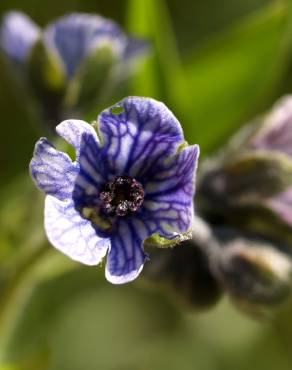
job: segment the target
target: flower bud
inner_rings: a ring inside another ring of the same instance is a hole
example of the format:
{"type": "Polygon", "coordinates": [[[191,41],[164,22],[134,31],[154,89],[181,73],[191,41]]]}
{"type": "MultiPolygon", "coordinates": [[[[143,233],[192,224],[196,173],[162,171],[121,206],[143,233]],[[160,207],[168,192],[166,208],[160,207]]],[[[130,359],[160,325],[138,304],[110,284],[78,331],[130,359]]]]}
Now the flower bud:
{"type": "Polygon", "coordinates": [[[221,155],[203,164],[203,169],[197,192],[202,202],[198,204],[200,213],[211,222],[233,225],[240,229],[260,234],[265,237],[271,237],[288,243],[292,242],[292,157],[292,97],[286,97],[279,102],[270,114],[239,132],[221,155]]]}
{"type": "Polygon", "coordinates": [[[279,152],[284,153],[291,157],[292,155],[292,96],[285,96],[278,101],[270,114],[266,116],[255,135],[250,138],[249,144],[250,148],[254,150],[271,151],[275,151],[279,152]]]}
{"type": "Polygon", "coordinates": [[[272,309],[280,306],[287,301],[291,294],[292,261],[290,256],[268,242],[242,237],[236,237],[229,241],[223,246],[221,251],[217,256],[213,269],[217,277],[226,291],[237,305],[243,310],[256,315],[264,314],[272,309]]]}
{"type": "Polygon", "coordinates": [[[210,268],[210,262],[208,257],[196,243],[194,240],[188,240],[172,248],[151,249],[151,263],[145,266],[144,276],[156,284],[160,282],[173,291],[176,297],[187,305],[194,309],[206,309],[211,307],[218,302],[222,294],[220,286],[213,274],[210,268]]]}

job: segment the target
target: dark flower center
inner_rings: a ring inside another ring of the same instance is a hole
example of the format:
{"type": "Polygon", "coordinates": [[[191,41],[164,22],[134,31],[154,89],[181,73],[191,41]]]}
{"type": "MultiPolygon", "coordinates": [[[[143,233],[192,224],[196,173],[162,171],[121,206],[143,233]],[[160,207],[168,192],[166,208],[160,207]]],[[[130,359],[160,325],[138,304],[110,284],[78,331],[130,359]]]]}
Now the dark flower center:
{"type": "Polygon", "coordinates": [[[139,210],[143,202],[144,198],[144,190],[142,185],[136,180],[130,177],[126,176],[117,176],[113,181],[106,184],[102,190],[100,194],[101,205],[103,209],[108,215],[113,216],[125,216],[134,213],[139,210]]]}

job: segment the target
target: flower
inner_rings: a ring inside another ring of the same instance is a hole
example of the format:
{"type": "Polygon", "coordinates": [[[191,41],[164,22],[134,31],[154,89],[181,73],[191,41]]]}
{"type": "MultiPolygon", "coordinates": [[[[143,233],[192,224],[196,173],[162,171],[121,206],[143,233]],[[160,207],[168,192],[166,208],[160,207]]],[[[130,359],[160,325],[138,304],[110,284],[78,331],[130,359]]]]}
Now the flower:
{"type": "Polygon", "coordinates": [[[135,71],[137,66],[136,62],[148,51],[149,45],[146,41],[126,36],[116,23],[97,15],[76,13],[63,16],[42,30],[22,12],[11,11],[4,16],[0,30],[0,48],[8,58],[17,73],[12,73],[25,88],[25,93],[30,92],[34,97],[33,101],[37,102],[40,114],[49,127],[54,127],[54,122],[59,122],[73,112],[79,115],[95,112],[99,105],[103,106],[115,96],[121,94],[121,89],[129,76],[135,71]]]}
{"type": "Polygon", "coordinates": [[[127,37],[118,26],[113,22],[100,16],[96,15],[81,13],[73,13],[62,17],[45,28],[43,33],[39,27],[22,12],[13,11],[6,14],[3,20],[0,32],[0,44],[3,51],[12,59],[24,64],[27,63],[33,48],[38,40],[42,39],[48,49],[54,54],[63,68],[68,79],[72,78],[86,58],[105,46],[110,48],[116,59],[120,62],[129,60],[145,50],[147,44],[142,40],[127,37]]]}
{"type": "Polygon", "coordinates": [[[190,230],[193,217],[194,180],[199,152],[198,145],[189,146],[185,143],[181,126],[174,116],[165,105],[150,98],[128,97],[101,113],[98,118],[97,132],[92,125],[80,120],[65,120],[56,127],[57,133],[76,149],[76,161],[72,162],[68,155],[58,151],[43,137],[37,142],[33,158],[30,164],[30,172],[38,187],[47,194],[45,204],[45,229],[49,240],[58,249],[73,259],[88,265],[98,265],[108,251],[106,269],[106,277],[111,283],[119,284],[131,281],[139,275],[147,258],[143,248],[144,240],[154,234],[169,239],[173,239],[190,230]]]}
{"type": "Polygon", "coordinates": [[[222,153],[204,166],[202,180],[199,186],[198,192],[202,192],[204,208],[203,213],[208,213],[208,217],[232,224],[239,228],[259,233],[265,237],[271,237],[291,243],[292,211],[292,122],[292,96],[287,96],[279,100],[270,112],[238,132],[222,153]]]}

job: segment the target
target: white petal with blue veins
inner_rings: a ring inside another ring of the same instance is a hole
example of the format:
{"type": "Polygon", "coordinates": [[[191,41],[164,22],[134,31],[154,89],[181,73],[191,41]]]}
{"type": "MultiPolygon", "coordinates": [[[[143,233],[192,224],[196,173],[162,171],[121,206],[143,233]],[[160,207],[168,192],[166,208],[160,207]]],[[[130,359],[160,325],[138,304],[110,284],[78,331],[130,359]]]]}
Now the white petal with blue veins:
{"type": "Polygon", "coordinates": [[[198,146],[194,145],[186,148],[174,156],[172,160],[153,176],[151,180],[146,184],[145,191],[144,211],[142,214],[143,220],[152,228],[153,232],[158,233],[167,238],[171,238],[190,229],[193,218],[193,199],[195,188],[195,176],[199,152],[198,146]]]}
{"type": "Polygon", "coordinates": [[[37,142],[35,147],[33,159],[31,160],[30,169],[31,174],[37,186],[47,194],[52,195],[62,200],[71,198],[78,170],[78,165],[72,162],[69,156],[62,152],[57,151],[52,144],[50,144],[44,137],[37,142]]]}
{"type": "Polygon", "coordinates": [[[147,258],[143,250],[143,240],[149,236],[149,232],[144,223],[133,218],[127,220],[120,219],[117,225],[117,229],[111,238],[111,247],[107,256],[106,275],[107,280],[114,284],[121,284],[129,282],[135,279],[140,273],[147,258]]]}
{"type": "Polygon", "coordinates": [[[88,265],[95,265],[99,264],[106,253],[110,245],[110,240],[99,236],[97,231],[90,221],[82,217],[78,211],[74,207],[74,203],[71,201],[64,202],[47,195],[45,203],[45,228],[47,236],[52,245],[72,259],[88,265]]]}
{"type": "Polygon", "coordinates": [[[56,130],[59,136],[60,136],[64,139],[75,148],[78,156],[82,145],[88,137],[92,137],[95,141],[98,146],[98,139],[97,134],[92,125],[91,125],[84,121],[80,120],[70,119],[71,120],[66,120],[62,122],[56,126],[56,130]]]}
{"type": "Polygon", "coordinates": [[[147,172],[154,166],[161,157],[166,158],[175,153],[176,149],[184,140],[182,130],[180,124],[171,112],[164,104],[149,98],[129,97],[116,104],[116,106],[103,111],[99,117],[100,128],[100,133],[103,139],[103,146],[100,150],[104,160],[108,162],[116,173],[123,174],[139,178],[146,176],[147,172]],[[116,107],[121,107],[121,112],[116,114],[115,110],[116,107]]]}

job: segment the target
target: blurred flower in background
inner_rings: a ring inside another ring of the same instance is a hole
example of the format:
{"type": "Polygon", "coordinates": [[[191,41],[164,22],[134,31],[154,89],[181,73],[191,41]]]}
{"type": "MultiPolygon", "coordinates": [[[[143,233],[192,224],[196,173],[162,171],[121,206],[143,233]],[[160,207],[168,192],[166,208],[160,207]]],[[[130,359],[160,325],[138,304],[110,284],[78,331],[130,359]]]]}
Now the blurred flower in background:
{"type": "Polygon", "coordinates": [[[3,52],[16,64],[26,81],[28,89],[32,88],[37,99],[41,104],[45,118],[51,121],[53,125],[64,116],[66,111],[88,112],[99,104],[104,104],[110,101],[118,85],[126,79],[129,74],[133,73],[135,61],[149,49],[147,41],[126,36],[122,30],[112,21],[97,15],[74,13],[60,18],[46,27],[43,31],[30,19],[24,13],[14,11],[6,14],[3,19],[0,31],[0,45],[3,52]]]}
{"type": "Polygon", "coordinates": [[[23,13],[19,12],[12,12],[7,14],[4,18],[2,22],[1,31],[1,49],[13,60],[20,63],[22,65],[27,62],[28,57],[34,45],[40,37],[41,31],[38,26],[33,23],[28,16],[23,13]]]}
{"type": "Polygon", "coordinates": [[[292,117],[292,97],[286,96],[276,104],[272,111],[243,128],[218,155],[202,163],[202,170],[198,182],[198,212],[209,224],[217,246],[207,244],[206,250],[210,258],[211,270],[239,306],[254,314],[260,314],[287,301],[291,294],[292,279],[291,274],[292,210],[291,206],[292,172],[291,147],[292,117]]]}
{"type": "Polygon", "coordinates": [[[202,194],[201,211],[216,222],[220,222],[224,219],[242,229],[259,233],[291,242],[291,228],[292,224],[291,215],[292,164],[291,155],[292,101],[292,97],[285,97],[277,103],[272,112],[257,120],[241,130],[231,141],[229,145],[215,158],[206,161],[202,170],[201,185],[202,194]],[[212,199],[212,207],[209,207],[207,199],[212,199]]]}
{"type": "MultiPolygon", "coordinates": [[[[287,168],[287,175],[283,175],[283,183],[285,183],[282,190],[267,198],[264,202],[265,207],[266,207],[278,216],[280,220],[292,230],[292,181],[291,168],[290,168],[292,161],[292,96],[286,96],[277,102],[271,114],[266,117],[263,124],[258,131],[250,140],[250,148],[254,150],[272,153],[276,156],[282,157],[281,162],[283,167],[285,164],[287,168]]],[[[278,170],[274,168],[270,170],[276,171],[278,170]]],[[[279,168],[278,173],[282,172],[279,168]]]]}

